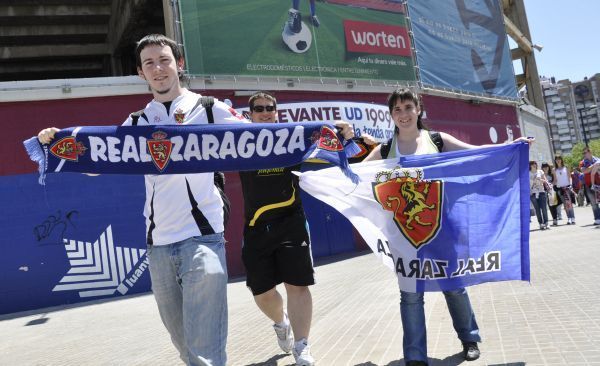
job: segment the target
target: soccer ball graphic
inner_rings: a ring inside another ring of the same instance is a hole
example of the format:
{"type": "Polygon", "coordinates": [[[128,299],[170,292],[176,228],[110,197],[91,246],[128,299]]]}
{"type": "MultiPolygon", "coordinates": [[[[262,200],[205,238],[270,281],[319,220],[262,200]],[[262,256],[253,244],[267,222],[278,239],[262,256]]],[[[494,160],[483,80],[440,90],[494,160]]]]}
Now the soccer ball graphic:
{"type": "Polygon", "coordinates": [[[282,36],[283,41],[288,47],[292,51],[296,53],[303,53],[309,50],[312,43],[312,34],[308,26],[302,21],[300,12],[290,8],[288,19],[284,25],[282,36]]]}

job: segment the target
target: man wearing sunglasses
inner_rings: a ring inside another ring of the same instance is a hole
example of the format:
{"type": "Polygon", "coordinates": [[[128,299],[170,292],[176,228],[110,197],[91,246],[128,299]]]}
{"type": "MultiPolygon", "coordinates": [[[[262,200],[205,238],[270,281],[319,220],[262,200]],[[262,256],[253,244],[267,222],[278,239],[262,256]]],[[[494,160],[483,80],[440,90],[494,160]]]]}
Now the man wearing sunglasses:
{"type": "MultiPolygon", "coordinates": [[[[308,286],[315,284],[310,244],[310,240],[303,208],[300,199],[298,177],[292,174],[292,170],[300,170],[299,166],[240,172],[245,209],[244,244],[242,250],[242,258],[246,269],[247,283],[260,310],[273,321],[280,348],[287,353],[292,352],[298,366],[311,366],[315,363],[308,344],[308,339],[312,317],[312,297],[308,286]],[[283,282],[287,295],[287,311],[285,311],[282,297],[275,287],[283,282]]],[[[249,98],[250,119],[254,123],[277,123],[277,104],[274,96],[265,92],[257,92],[249,98]]],[[[346,140],[351,138],[355,135],[352,126],[346,122],[337,122],[336,125],[346,140]]]]}

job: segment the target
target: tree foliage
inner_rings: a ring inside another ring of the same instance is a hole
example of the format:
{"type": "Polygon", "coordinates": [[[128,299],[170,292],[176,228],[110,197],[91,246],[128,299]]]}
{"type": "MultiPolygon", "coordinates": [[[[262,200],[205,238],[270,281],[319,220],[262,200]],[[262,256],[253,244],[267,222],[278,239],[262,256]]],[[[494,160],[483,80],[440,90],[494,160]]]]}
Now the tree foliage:
{"type": "MultiPolygon", "coordinates": [[[[563,158],[565,165],[571,169],[578,166],[580,161],[583,159],[583,155],[584,143],[580,142],[575,144],[570,154],[564,155],[563,158]]],[[[589,146],[594,156],[600,156],[600,139],[596,139],[589,142],[589,146]]]]}

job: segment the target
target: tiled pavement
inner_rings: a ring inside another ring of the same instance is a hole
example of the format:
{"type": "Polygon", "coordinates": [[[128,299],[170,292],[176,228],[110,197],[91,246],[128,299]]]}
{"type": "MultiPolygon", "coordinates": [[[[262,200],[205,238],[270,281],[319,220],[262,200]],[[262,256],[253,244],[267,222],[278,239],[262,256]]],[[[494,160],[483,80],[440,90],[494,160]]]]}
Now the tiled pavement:
{"type": "MultiPolygon", "coordinates": [[[[481,345],[482,358],[467,365],[600,365],[600,230],[592,225],[591,208],[576,208],[577,226],[561,225],[548,231],[531,230],[531,282],[500,282],[471,287],[469,291],[484,341],[481,345]]],[[[0,317],[0,365],[182,365],[160,321],[152,295],[143,295],[115,301],[101,302],[81,306],[47,309],[41,312],[0,317]]],[[[313,353],[320,366],[354,365],[369,366],[381,365],[400,366],[404,364],[401,351],[402,332],[399,314],[399,296],[395,278],[371,255],[365,254],[320,265],[316,268],[318,284],[312,288],[315,309],[311,337],[313,353]]],[[[228,351],[230,365],[293,365],[293,356],[279,354],[271,324],[257,309],[243,281],[229,283],[229,309],[230,319],[228,351]]],[[[468,364],[460,358],[460,344],[453,332],[443,294],[426,294],[426,303],[430,365],[451,365],[468,364]]]]}

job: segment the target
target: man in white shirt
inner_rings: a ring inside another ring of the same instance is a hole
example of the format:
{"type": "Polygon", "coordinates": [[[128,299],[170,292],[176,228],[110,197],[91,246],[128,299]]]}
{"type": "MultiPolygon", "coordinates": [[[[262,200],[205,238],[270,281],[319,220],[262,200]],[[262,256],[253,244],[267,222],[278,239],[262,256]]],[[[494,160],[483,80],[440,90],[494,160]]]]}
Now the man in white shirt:
{"type": "MultiPolygon", "coordinates": [[[[162,320],[180,354],[181,359],[188,365],[201,365],[224,366],[226,362],[226,347],[228,316],[226,287],[228,278],[225,258],[223,212],[223,200],[213,181],[213,173],[196,173],[198,174],[145,175],[146,197],[144,211],[152,287],[162,320]]],[[[201,96],[182,87],[180,81],[183,71],[184,59],[180,49],[174,41],[162,35],[152,34],[141,39],[136,46],[136,63],[139,76],[147,81],[154,97],[143,110],[129,117],[122,125],[208,124],[206,112],[200,101],[201,96]]],[[[212,110],[216,123],[232,123],[247,122],[234,109],[216,100],[212,110]]],[[[37,135],[41,143],[49,143],[59,129],[47,127],[37,135]]]]}

